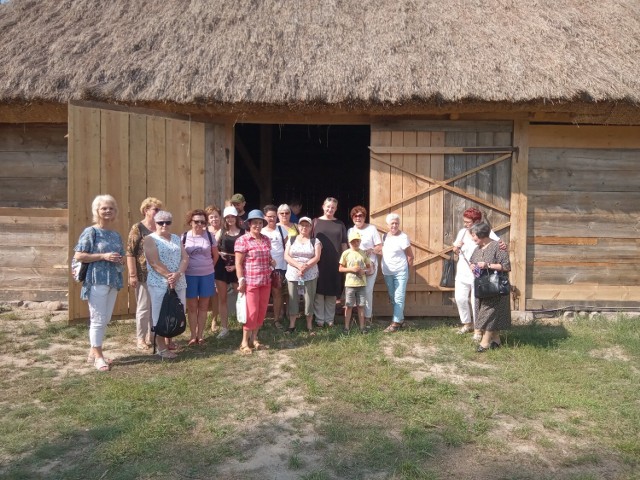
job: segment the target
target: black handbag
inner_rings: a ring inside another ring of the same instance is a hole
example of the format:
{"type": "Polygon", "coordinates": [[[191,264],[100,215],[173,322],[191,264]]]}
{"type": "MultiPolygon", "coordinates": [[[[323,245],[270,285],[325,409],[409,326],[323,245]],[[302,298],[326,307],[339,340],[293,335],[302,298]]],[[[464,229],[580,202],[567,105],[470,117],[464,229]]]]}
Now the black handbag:
{"type": "Polygon", "coordinates": [[[155,336],[159,336],[167,338],[172,338],[181,334],[186,330],[186,317],[182,303],[174,289],[168,289],[164,296],[156,326],[151,328],[154,333],[154,354],[156,345],[155,336]]]}
{"type": "Polygon", "coordinates": [[[456,266],[453,253],[451,253],[449,257],[443,261],[443,267],[440,285],[442,287],[452,288],[455,287],[455,272],[456,266]]]}
{"type": "Polygon", "coordinates": [[[507,274],[496,271],[483,270],[481,276],[474,279],[474,289],[475,297],[481,299],[499,296],[509,295],[511,288],[507,274]]]}

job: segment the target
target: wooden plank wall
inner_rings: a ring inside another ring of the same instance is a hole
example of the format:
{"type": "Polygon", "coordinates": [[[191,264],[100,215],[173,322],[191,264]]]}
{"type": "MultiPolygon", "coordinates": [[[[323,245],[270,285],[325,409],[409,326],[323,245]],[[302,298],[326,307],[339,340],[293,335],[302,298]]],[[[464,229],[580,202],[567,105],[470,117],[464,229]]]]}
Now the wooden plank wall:
{"type": "Polygon", "coordinates": [[[571,305],[603,307],[639,306],[640,302],[640,153],[640,127],[531,125],[530,130],[528,216],[527,283],[527,309],[564,307],[571,305]]]}
{"type": "MultiPolygon", "coordinates": [[[[228,159],[220,157],[220,148],[209,153],[204,129],[213,128],[214,138],[220,139],[219,130],[225,131],[224,125],[209,126],[199,122],[79,105],[69,105],[69,207],[70,215],[68,239],[69,258],[82,230],[92,223],[91,202],[96,195],[106,193],[113,195],[119,203],[117,229],[125,242],[131,225],[140,220],[139,206],[144,198],[152,196],[164,201],[164,208],[174,214],[174,233],[180,233],[187,228],[182,224],[187,210],[205,207],[205,179],[210,177],[209,170],[221,171],[228,159]]],[[[79,299],[80,286],[70,281],[69,290],[70,320],[88,318],[87,304],[79,299]]],[[[114,312],[115,316],[127,316],[135,313],[135,297],[132,291],[119,294],[114,312]]],[[[230,191],[221,193],[221,197],[230,195],[230,191]]]]}
{"type": "MultiPolygon", "coordinates": [[[[438,287],[442,271],[442,258],[433,255],[451,246],[462,223],[462,212],[470,206],[480,206],[473,201],[454,193],[439,188],[410,199],[413,194],[431,185],[424,177],[446,180],[496,158],[496,154],[476,155],[460,155],[441,153],[409,153],[417,147],[429,147],[440,150],[451,147],[499,146],[510,147],[512,143],[512,122],[458,122],[403,121],[372,125],[371,144],[370,193],[371,223],[386,231],[385,217],[391,210],[401,215],[401,229],[410,236],[416,258],[416,267],[412,270],[407,291],[405,312],[409,316],[454,316],[458,314],[453,299],[453,290],[438,287]],[[376,147],[391,147],[377,150],[391,153],[376,153],[376,147]],[[396,203],[390,209],[384,206],[396,203]]],[[[453,182],[452,186],[499,206],[508,212],[510,202],[511,168],[509,159],[453,182]]],[[[391,311],[381,275],[375,290],[375,315],[390,315],[391,311]]],[[[497,225],[509,222],[509,215],[480,205],[481,210],[486,211],[491,222],[497,225]]],[[[508,232],[502,231],[502,235],[508,240],[508,232]]]]}
{"type": "Polygon", "coordinates": [[[0,277],[3,287],[0,291],[0,300],[67,300],[66,238],[68,222],[67,217],[67,129],[65,124],[0,124],[0,226],[0,277]]]}

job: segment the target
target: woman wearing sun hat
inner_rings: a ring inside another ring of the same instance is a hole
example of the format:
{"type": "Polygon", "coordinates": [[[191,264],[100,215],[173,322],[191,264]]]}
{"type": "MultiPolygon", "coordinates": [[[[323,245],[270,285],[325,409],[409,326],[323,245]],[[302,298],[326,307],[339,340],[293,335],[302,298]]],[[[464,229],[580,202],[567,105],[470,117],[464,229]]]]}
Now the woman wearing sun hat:
{"type": "Polygon", "coordinates": [[[263,349],[268,347],[258,342],[258,332],[264,321],[267,310],[271,288],[271,271],[276,264],[271,255],[271,240],[260,232],[268,224],[261,210],[252,210],[248,215],[245,225],[247,229],[247,233],[240,237],[235,243],[235,262],[238,279],[238,292],[246,294],[246,322],[243,327],[243,336],[240,348],[241,353],[248,354],[254,349],[263,349]]]}
{"type": "Polygon", "coordinates": [[[221,328],[217,338],[221,339],[226,337],[229,333],[228,326],[228,308],[227,304],[228,290],[229,284],[236,290],[238,279],[236,273],[234,247],[236,240],[245,233],[244,229],[239,227],[238,213],[235,207],[231,206],[225,208],[223,212],[223,221],[222,228],[217,232],[216,237],[219,253],[219,257],[214,269],[217,295],[218,297],[218,312],[221,324],[221,328]]]}

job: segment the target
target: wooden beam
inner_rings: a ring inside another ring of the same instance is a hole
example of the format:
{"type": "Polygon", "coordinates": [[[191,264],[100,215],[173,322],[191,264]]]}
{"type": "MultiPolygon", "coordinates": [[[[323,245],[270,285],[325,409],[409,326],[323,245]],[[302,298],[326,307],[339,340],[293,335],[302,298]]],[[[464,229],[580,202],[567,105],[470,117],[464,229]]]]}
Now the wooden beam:
{"type": "Polygon", "coordinates": [[[397,147],[377,147],[369,146],[370,150],[374,153],[379,154],[404,154],[402,155],[413,154],[429,155],[436,154],[467,154],[472,155],[483,154],[512,153],[515,149],[509,146],[505,147],[500,146],[482,147],[397,147]]]}
{"type": "Polygon", "coordinates": [[[513,145],[519,149],[513,157],[511,177],[511,203],[510,256],[511,270],[510,279],[512,286],[516,288],[516,292],[520,292],[520,298],[515,301],[514,309],[522,311],[526,308],[523,293],[526,289],[527,209],[528,177],[529,131],[529,123],[525,119],[514,122],[513,145]]]}
{"type": "Polygon", "coordinates": [[[582,301],[594,300],[603,301],[618,301],[622,302],[631,301],[640,301],[640,289],[636,285],[626,286],[622,285],[572,284],[553,284],[535,285],[528,286],[527,298],[538,301],[547,299],[552,300],[562,300],[570,303],[577,300],[582,301]]]}
{"type": "Polygon", "coordinates": [[[598,238],[580,237],[552,237],[535,236],[531,237],[527,237],[527,244],[546,245],[598,245],[598,238]]]}
{"type": "Polygon", "coordinates": [[[588,126],[566,125],[530,125],[530,148],[540,147],[563,148],[624,148],[635,149],[640,148],[640,127],[636,126],[588,126]]]}

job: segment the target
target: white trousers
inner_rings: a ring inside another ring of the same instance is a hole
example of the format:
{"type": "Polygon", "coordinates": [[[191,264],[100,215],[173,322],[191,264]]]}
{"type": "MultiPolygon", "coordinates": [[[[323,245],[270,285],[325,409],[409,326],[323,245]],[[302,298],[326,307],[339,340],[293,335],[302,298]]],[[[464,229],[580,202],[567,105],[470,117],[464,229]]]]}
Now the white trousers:
{"type": "Polygon", "coordinates": [[[151,337],[151,302],[146,282],[138,282],[136,289],[136,335],[139,343],[148,342],[151,337]]]}
{"type": "Polygon", "coordinates": [[[90,287],[88,304],[90,313],[90,323],[89,334],[90,342],[92,347],[102,347],[106,331],[107,326],[110,321],[114,308],[118,290],[107,285],[93,285],[90,287]]]}
{"type": "MultiPolygon", "coordinates": [[[[164,297],[167,291],[167,287],[158,287],[150,285],[147,285],[151,302],[152,324],[155,328],[157,324],[164,297]]],[[[186,287],[184,287],[175,289],[178,296],[186,311],[186,287]]]]}
{"type": "Polygon", "coordinates": [[[376,279],[377,275],[377,267],[372,275],[366,277],[365,300],[364,315],[367,319],[372,317],[373,301],[373,293],[376,279]]]}
{"type": "Polygon", "coordinates": [[[455,299],[462,324],[472,324],[476,316],[474,309],[475,303],[474,286],[473,281],[470,283],[456,279],[455,284],[455,299]]]}

